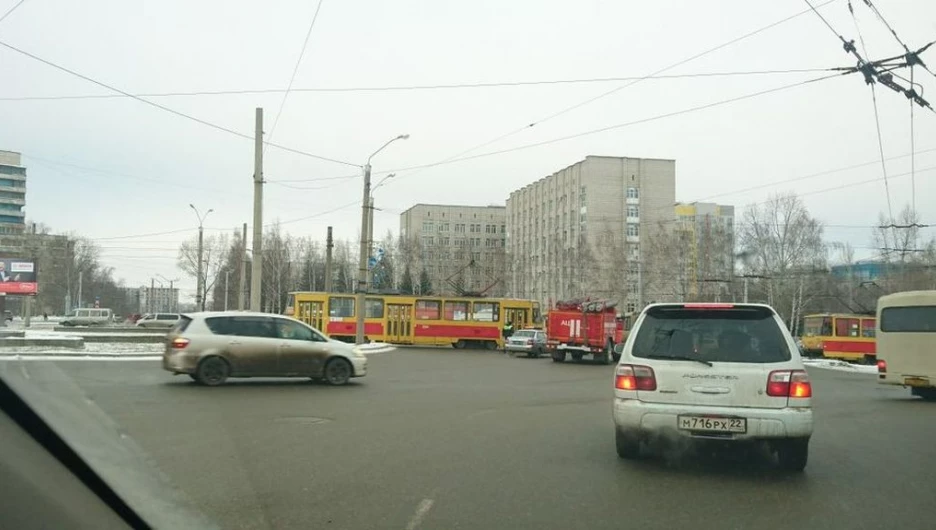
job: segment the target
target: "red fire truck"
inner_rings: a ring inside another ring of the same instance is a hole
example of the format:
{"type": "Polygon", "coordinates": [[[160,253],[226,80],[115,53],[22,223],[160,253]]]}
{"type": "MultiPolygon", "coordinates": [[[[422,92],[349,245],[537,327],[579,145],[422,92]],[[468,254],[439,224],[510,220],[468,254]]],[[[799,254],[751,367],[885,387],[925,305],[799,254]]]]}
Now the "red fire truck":
{"type": "Polygon", "coordinates": [[[547,350],[551,355],[554,362],[564,362],[568,353],[574,361],[579,361],[586,355],[592,355],[596,361],[607,364],[617,360],[617,356],[614,352],[614,345],[625,340],[624,321],[617,316],[616,303],[603,300],[593,301],[577,299],[566,301],[561,301],[548,311],[546,320],[547,350]]]}

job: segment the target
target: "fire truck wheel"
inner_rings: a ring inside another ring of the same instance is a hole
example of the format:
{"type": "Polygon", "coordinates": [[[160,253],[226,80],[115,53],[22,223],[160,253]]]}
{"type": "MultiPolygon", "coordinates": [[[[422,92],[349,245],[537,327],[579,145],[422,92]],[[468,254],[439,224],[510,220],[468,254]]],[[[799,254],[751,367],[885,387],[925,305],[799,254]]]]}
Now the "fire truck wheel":
{"type": "Polygon", "coordinates": [[[580,362],[583,358],[583,354],[581,353],[572,353],[571,356],[573,361],[578,362],[580,362]]]}
{"type": "Polygon", "coordinates": [[[556,350],[558,351],[553,351],[551,355],[554,362],[561,363],[565,361],[566,357],[566,352],[564,351],[560,351],[556,350]]]}

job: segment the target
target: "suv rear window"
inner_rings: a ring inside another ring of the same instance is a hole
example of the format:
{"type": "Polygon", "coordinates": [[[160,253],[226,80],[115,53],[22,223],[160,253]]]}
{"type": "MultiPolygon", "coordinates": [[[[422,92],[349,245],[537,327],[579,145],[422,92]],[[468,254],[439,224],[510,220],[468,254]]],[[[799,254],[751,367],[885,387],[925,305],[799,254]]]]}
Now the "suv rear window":
{"type": "Polygon", "coordinates": [[[776,322],[772,311],[762,307],[737,307],[720,309],[688,308],[681,306],[660,306],[648,310],[639,327],[632,351],[633,356],[643,358],[655,358],[680,357],[712,362],[770,363],[787,361],[792,358],[783,332],[776,322]]]}

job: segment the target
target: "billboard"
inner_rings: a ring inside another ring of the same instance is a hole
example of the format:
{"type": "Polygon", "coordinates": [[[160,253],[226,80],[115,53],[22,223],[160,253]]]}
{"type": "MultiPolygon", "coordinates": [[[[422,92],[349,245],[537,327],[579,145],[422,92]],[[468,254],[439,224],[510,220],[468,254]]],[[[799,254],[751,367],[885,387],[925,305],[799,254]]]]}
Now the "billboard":
{"type": "Polygon", "coordinates": [[[25,259],[0,257],[0,293],[7,295],[35,295],[38,291],[37,274],[39,270],[35,259],[25,259]]]}

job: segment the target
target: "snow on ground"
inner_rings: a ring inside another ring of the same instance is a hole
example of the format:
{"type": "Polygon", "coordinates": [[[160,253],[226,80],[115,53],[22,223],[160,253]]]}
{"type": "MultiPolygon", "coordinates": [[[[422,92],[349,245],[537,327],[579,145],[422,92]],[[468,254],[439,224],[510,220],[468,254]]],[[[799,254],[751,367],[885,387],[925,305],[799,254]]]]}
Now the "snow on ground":
{"type": "Polygon", "coordinates": [[[364,344],[358,346],[359,350],[363,352],[366,355],[383,353],[387,353],[392,351],[396,349],[394,345],[386,343],[376,342],[373,342],[364,344]]]}
{"type": "Polygon", "coordinates": [[[877,374],[877,367],[874,365],[866,365],[854,364],[843,361],[830,359],[803,359],[804,364],[808,367],[812,367],[856,373],[871,374],[877,374]]]}
{"type": "MultiPolygon", "coordinates": [[[[0,361],[19,360],[160,360],[165,347],[162,343],[85,343],[84,349],[77,349],[60,347],[30,346],[0,349],[0,361]]],[[[396,349],[394,345],[383,343],[370,343],[359,347],[365,355],[370,355],[387,353],[396,349]]],[[[54,338],[62,338],[63,333],[55,333],[54,338]]]]}

